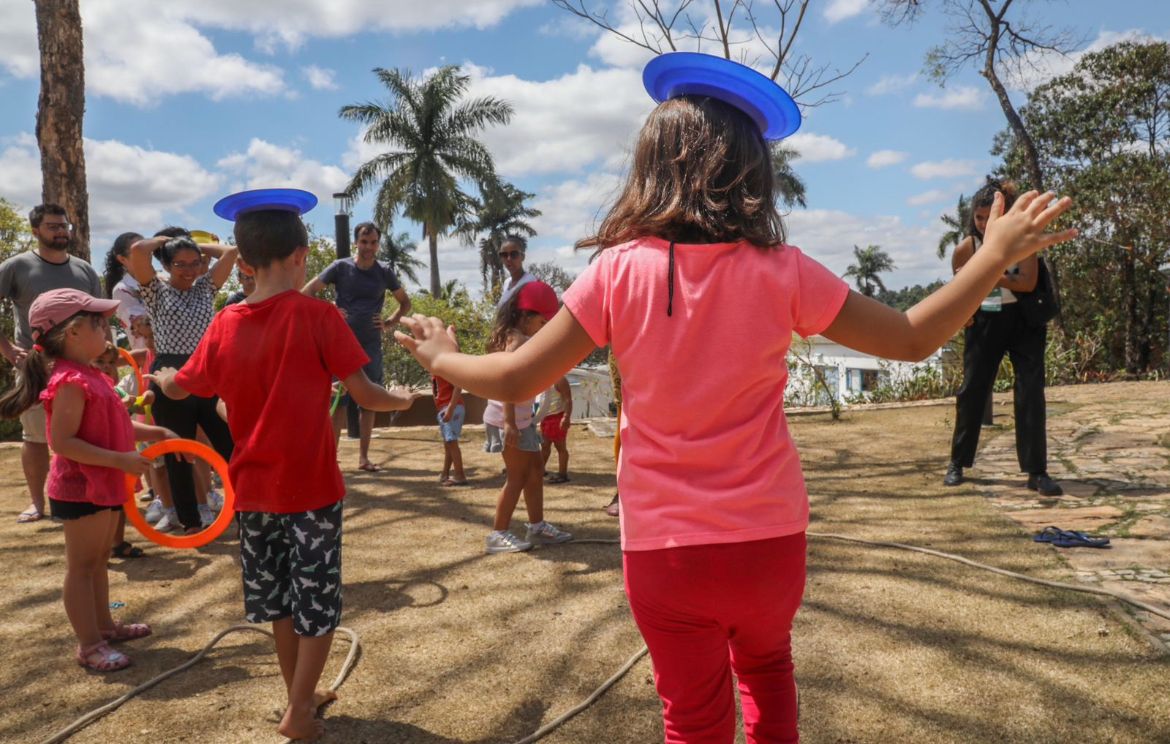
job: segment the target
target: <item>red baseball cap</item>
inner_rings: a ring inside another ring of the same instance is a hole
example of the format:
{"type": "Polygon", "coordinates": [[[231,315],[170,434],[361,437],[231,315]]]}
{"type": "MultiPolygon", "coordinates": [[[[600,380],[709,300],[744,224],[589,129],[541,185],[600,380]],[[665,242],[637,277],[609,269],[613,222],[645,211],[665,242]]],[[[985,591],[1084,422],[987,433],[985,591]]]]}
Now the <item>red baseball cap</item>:
{"type": "Polygon", "coordinates": [[[517,309],[536,312],[542,315],[547,321],[552,319],[559,309],[559,302],[555,290],[547,284],[539,280],[535,280],[522,285],[518,292],[517,309]]]}
{"type": "Polygon", "coordinates": [[[56,289],[41,294],[33,302],[29,311],[29,321],[32,337],[35,341],[42,335],[73,316],[81,312],[99,313],[107,317],[113,314],[120,304],[118,300],[98,298],[76,289],[56,289]]]}

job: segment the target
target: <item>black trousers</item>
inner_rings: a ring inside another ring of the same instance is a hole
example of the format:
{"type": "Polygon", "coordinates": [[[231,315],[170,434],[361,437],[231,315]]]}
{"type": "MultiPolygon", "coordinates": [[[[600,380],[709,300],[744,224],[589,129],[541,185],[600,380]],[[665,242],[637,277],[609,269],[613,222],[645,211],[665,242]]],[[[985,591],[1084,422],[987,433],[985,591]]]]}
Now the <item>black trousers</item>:
{"type": "MultiPolygon", "coordinates": [[[[156,424],[170,429],[182,438],[195,439],[197,426],[202,428],[212,446],[226,461],[230,462],[234,444],[227,424],[217,415],[216,408],[218,398],[204,398],[193,396],[180,400],[169,399],[155,386],[156,399],[152,409],[156,424]]],[[[201,523],[196,496],[192,464],[184,462],[174,455],[167,455],[165,459],[168,479],[177,516],[184,527],[199,527],[201,523]]],[[[156,359],[151,371],[164,367],[181,368],[188,356],[161,354],[156,359]]]]}
{"type": "Polygon", "coordinates": [[[977,311],[973,325],[965,330],[964,379],[957,396],[956,421],[951,450],[951,461],[962,467],[971,467],[974,462],[986,401],[992,390],[1001,361],[1006,352],[1014,368],[1014,413],[1017,457],[1021,471],[1029,474],[1046,472],[1047,463],[1044,354],[1046,342],[1046,326],[1034,327],[1025,322],[1015,303],[1008,303],[998,312],[977,311]]]}

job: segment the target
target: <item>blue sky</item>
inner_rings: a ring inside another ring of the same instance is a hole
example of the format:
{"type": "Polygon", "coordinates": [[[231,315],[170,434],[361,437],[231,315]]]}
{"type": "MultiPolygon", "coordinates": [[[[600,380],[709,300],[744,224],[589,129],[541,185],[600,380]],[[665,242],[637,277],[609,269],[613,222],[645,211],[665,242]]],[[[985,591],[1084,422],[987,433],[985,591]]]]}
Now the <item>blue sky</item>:
{"type": "MultiPolygon", "coordinates": [[[[385,0],[377,4],[360,0],[82,0],[87,66],[87,153],[95,263],[116,234],[126,229],[147,233],[171,222],[226,233],[231,227],[210,212],[216,198],[242,188],[293,184],[316,192],[323,202],[307,219],[320,231],[332,230],[330,194],[344,186],[357,164],[373,154],[356,126],[336,117],[341,105],[384,97],[370,69],[379,66],[423,71],[445,64],[463,64],[473,77],[473,94],[503,97],[517,109],[513,125],[484,134],[502,175],[535,197],[542,212],[528,260],[558,262],[577,272],[585,263],[569,246],[590,230],[620,183],[630,142],[652,105],[639,84],[644,54],[541,0],[385,0]]],[[[814,0],[797,45],[817,62],[845,68],[869,54],[855,73],[833,87],[841,100],[806,111],[805,123],[790,143],[801,154],[794,167],[808,185],[808,207],[787,216],[791,241],[841,274],[850,262],[853,245],[881,244],[899,266],[886,283],[895,287],[943,278],[950,272],[935,254],[942,213],[953,211],[959,193],[971,193],[993,163],[987,149],[1005,121],[985,82],[969,68],[941,88],[921,75],[924,53],[947,38],[948,23],[936,1],[916,25],[891,30],[865,0],[814,0]]],[[[6,0],[0,9],[0,195],[24,208],[39,201],[39,172],[34,131],[38,65],[32,3],[6,0]]],[[[1099,48],[1125,37],[1170,39],[1170,6],[1161,0],[1023,2],[1022,7],[1074,32],[1081,50],[1099,48]]],[[[476,254],[454,240],[443,240],[439,259],[444,279],[457,278],[479,290],[476,254]]],[[[1073,59],[1038,60],[1049,73],[1068,69],[1073,59]]],[[[369,218],[368,199],[357,205],[355,219],[369,218]]],[[[625,1],[612,3],[612,17],[623,20],[625,1]]],[[[418,227],[402,221],[394,227],[419,235],[418,227]]]]}

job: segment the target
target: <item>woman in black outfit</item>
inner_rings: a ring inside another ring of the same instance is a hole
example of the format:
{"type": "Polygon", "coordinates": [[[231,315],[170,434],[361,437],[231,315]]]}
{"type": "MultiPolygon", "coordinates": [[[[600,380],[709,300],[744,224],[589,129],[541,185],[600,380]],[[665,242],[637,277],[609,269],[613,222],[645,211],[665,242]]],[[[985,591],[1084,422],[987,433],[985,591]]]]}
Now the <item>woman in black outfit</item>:
{"type": "MultiPolygon", "coordinates": [[[[195,350],[215,314],[214,301],[219,289],[228,279],[235,264],[237,249],[231,246],[197,245],[183,228],[166,228],[151,239],[138,241],[131,248],[130,272],[140,285],[140,296],[151,319],[157,354],[151,371],[166,367],[180,368],[195,350]],[[165,280],[155,272],[151,256],[157,256],[169,275],[165,280]],[[219,258],[209,271],[204,271],[204,253],[219,258]]],[[[195,439],[197,427],[201,427],[216,451],[226,460],[230,460],[233,444],[227,425],[216,413],[217,399],[192,396],[182,400],[169,399],[155,387],[154,416],[158,424],[171,429],[184,438],[195,439]]],[[[179,520],[188,533],[200,531],[202,523],[191,464],[168,454],[167,469],[175,510],[179,520]]]]}
{"type": "MultiPolygon", "coordinates": [[[[1017,295],[1035,291],[1039,274],[1038,259],[1034,254],[1008,270],[965,329],[964,370],[963,383],[957,395],[957,412],[949,465],[944,480],[946,486],[956,486],[964,481],[963,469],[973,465],[985,406],[992,389],[1003,355],[1008,354],[1014,370],[1014,413],[1017,456],[1021,471],[1028,474],[1026,487],[1046,496],[1060,496],[1064,491],[1047,474],[1047,464],[1044,357],[1046,342],[1046,323],[1031,324],[1020,310],[1017,295]]],[[[956,248],[951,262],[956,274],[980,247],[995,193],[1001,191],[1005,198],[1004,210],[1011,207],[1017,195],[1014,184],[989,180],[972,198],[968,235],[956,248]]]]}

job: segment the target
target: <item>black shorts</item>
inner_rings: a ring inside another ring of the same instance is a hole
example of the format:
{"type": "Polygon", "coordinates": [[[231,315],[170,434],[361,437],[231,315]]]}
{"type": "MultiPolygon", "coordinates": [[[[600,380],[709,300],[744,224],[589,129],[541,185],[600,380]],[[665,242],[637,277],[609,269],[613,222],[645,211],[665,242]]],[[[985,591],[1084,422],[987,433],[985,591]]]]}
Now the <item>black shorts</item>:
{"type": "Polygon", "coordinates": [[[122,505],[110,506],[99,505],[88,502],[80,502],[66,501],[49,498],[50,514],[53,519],[62,520],[74,520],[93,515],[106,510],[122,510],[122,505]]]}
{"type": "Polygon", "coordinates": [[[247,622],[260,623],[291,617],[296,634],[312,637],[327,635],[339,625],[341,614],[341,539],[342,505],[341,501],[313,511],[294,513],[238,512],[245,614],[247,622]]]}

